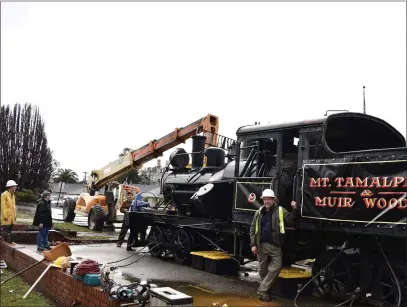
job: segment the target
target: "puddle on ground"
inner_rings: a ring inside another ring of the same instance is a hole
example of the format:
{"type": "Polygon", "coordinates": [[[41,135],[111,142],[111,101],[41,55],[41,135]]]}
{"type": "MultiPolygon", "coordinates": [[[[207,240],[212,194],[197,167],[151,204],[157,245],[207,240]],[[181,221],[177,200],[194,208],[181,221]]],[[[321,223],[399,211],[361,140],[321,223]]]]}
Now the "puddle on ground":
{"type": "Polygon", "coordinates": [[[181,282],[158,280],[153,281],[151,280],[138,280],[123,273],[122,277],[131,282],[137,281],[151,283],[159,287],[169,287],[193,297],[193,306],[196,307],[244,307],[252,307],[262,306],[266,307],[283,306],[282,302],[275,298],[273,302],[267,302],[259,301],[256,296],[239,296],[235,294],[225,293],[217,293],[212,290],[203,287],[199,285],[184,283],[186,282],[181,282]]]}
{"type": "Polygon", "coordinates": [[[211,291],[195,285],[182,285],[178,286],[173,286],[171,287],[181,292],[193,297],[193,306],[200,307],[219,307],[226,306],[230,307],[234,306],[238,307],[249,306],[282,306],[277,302],[264,302],[260,301],[255,297],[239,296],[230,294],[222,293],[222,294],[211,291]]]}

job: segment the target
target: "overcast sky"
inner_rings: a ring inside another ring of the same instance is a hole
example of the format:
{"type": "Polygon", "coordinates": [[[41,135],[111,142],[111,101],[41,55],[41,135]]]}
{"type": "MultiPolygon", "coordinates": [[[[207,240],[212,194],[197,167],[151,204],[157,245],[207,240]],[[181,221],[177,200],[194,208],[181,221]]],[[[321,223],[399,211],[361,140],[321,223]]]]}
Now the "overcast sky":
{"type": "Polygon", "coordinates": [[[234,138],[238,127],[256,122],[266,123],[322,117],[327,109],[344,109],[363,112],[363,85],[366,86],[367,113],[385,119],[406,136],[406,3],[5,3],[1,5],[1,105],[28,102],[38,105],[45,121],[50,146],[62,167],[74,169],[80,176],[115,159],[124,147],[137,148],[174,130],[210,113],[220,116],[220,134],[234,138]]]}

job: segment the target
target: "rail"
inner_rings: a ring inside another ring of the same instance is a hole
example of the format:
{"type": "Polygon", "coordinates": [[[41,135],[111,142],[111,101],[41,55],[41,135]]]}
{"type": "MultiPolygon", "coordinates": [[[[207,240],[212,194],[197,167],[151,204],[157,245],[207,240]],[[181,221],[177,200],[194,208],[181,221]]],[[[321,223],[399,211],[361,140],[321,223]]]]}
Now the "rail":
{"type": "Polygon", "coordinates": [[[216,133],[205,130],[201,133],[207,138],[206,144],[210,147],[217,147],[226,150],[230,149],[232,145],[236,144],[236,140],[230,138],[216,133]]]}

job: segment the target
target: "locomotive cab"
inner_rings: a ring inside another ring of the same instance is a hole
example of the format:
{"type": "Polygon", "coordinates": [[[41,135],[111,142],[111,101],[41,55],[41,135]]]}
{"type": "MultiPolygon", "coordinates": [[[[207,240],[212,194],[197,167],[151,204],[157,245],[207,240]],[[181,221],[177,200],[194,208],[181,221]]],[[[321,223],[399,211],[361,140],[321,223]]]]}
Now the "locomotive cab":
{"type": "Polygon", "coordinates": [[[362,159],[371,156],[399,154],[402,147],[405,151],[406,143],[405,138],[395,129],[383,120],[364,114],[347,112],[334,114],[320,119],[282,124],[258,125],[241,127],[237,132],[237,154],[234,163],[234,178],[236,178],[236,196],[234,202],[234,220],[241,222],[249,222],[253,214],[262,204],[260,200],[261,192],[266,188],[270,188],[275,191],[279,204],[290,210],[290,203],[293,199],[300,205],[302,201],[302,188],[303,166],[308,163],[314,163],[338,160],[343,161],[358,158],[362,159]],[[256,193],[256,201],[248,201],[248,196],[252,193],[256,193]]]}

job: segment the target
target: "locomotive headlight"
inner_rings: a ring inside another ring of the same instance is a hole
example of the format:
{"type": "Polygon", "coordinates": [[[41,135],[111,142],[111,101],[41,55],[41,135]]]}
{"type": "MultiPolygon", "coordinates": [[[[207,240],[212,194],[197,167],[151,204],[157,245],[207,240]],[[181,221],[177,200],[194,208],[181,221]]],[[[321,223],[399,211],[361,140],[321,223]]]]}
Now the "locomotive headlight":
{"type": "Polygon", "coordinates": [[[208,181],[210,182],[217,181],[221,180],[223,175],[224,170],[222,170],[214,174],[210,177],[208,181]]]}

